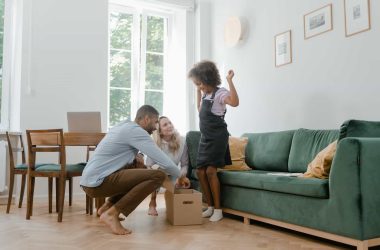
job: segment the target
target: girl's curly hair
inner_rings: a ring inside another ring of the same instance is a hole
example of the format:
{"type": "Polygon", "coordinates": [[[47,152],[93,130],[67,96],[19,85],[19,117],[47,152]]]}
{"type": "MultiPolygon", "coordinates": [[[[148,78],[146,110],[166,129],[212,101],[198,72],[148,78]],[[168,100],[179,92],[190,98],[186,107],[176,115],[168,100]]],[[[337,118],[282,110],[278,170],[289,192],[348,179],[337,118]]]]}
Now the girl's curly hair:
{"type": "Polygon", "coordinates": [[[215,87],[221,84],[221,80],[219,72],[214,62],[205,60],[204,60],[200,62],[199,62],[192,67],[188,74],[188,78],[193,79],[199,81],[204,84],[210,86],[215,87]]]}

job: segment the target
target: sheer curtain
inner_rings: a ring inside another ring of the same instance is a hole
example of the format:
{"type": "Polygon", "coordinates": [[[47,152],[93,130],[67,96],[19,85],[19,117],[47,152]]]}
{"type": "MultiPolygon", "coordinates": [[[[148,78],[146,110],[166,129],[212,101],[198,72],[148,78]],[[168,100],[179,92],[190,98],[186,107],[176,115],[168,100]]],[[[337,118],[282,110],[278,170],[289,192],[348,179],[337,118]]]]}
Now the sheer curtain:
{"type": "MultiPolygon", "coordinates": [[[[1,114],[2,116],[0,129],[7,130],[18,131],[20,128],[20,97],[21,75],[21,64],[22,42],[23,2],[22,0],[5,0],[4,23],[3,57],[3,79],[2,110],[1,114]]],[[[8,155],[6,152],[6,142],[2,141],[0,144],[0,195],[7,190],[7,167],[6,163],[10,160],[7,159],[8,155]]]]}
{"type": "Polygon", "coordinates": [[[1,129],[20,130],[20,123],[19,119],[20,115],[20,97],[21,75],[21,61],[22,45],[23,1],[21,0],[5,0],[4,23],[3,57],[3,91],[2,120],[1,129]]]}

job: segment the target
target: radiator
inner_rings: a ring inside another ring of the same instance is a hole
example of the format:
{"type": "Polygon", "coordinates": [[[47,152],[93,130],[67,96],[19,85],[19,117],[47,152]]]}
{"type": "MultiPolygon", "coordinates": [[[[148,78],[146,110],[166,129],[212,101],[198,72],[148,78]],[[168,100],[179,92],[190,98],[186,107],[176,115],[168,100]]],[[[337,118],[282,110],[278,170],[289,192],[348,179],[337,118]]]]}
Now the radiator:
{"type": "Polygon", "coordinates": [[[6,187],[7,165],[7,143],[4,141],[0,141],[0,192],[1,192],[5,191],[6,187]]]}

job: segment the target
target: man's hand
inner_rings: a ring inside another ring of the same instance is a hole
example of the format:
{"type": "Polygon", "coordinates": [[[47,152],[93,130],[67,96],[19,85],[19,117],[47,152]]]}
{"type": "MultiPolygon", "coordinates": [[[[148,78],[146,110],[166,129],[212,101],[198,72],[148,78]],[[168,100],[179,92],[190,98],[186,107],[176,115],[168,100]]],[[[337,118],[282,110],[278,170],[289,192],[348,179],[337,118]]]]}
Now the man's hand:
{"type": "Polygon", "coordinates": [[[183,176],[179,178],[176,181],[176,188],[190,188],[190,181],[187,177],[183,176]]]}

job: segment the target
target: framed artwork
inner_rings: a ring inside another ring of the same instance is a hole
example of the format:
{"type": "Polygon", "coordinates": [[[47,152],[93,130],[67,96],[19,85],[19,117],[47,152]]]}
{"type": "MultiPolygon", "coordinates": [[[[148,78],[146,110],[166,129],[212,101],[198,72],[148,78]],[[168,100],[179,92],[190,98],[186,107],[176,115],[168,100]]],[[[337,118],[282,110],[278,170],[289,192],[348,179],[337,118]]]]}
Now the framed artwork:
{"type": "Polygon", "coordinates": [[[291,34],[291,30],[288,30],[288,31],[275,35],[275,66],[277,67],[282,66],[288,64],[292,62],[292,53],[291,34]]]}
{"type": "Polygon", "coordinates": [[[328,5],[322,7],[316,10],[311,12],[304,15],[304,39],[307,39],[315,36],[332,30],[333,29],[332,18],[332,4],[328,4],[328,5]]]}
{"type": "Polygon", "coordinates": [[[370,4],[369,0],[344,0],[345,20],[345,33],[347,37],[366,31],[370,29],[370,4]]]}

